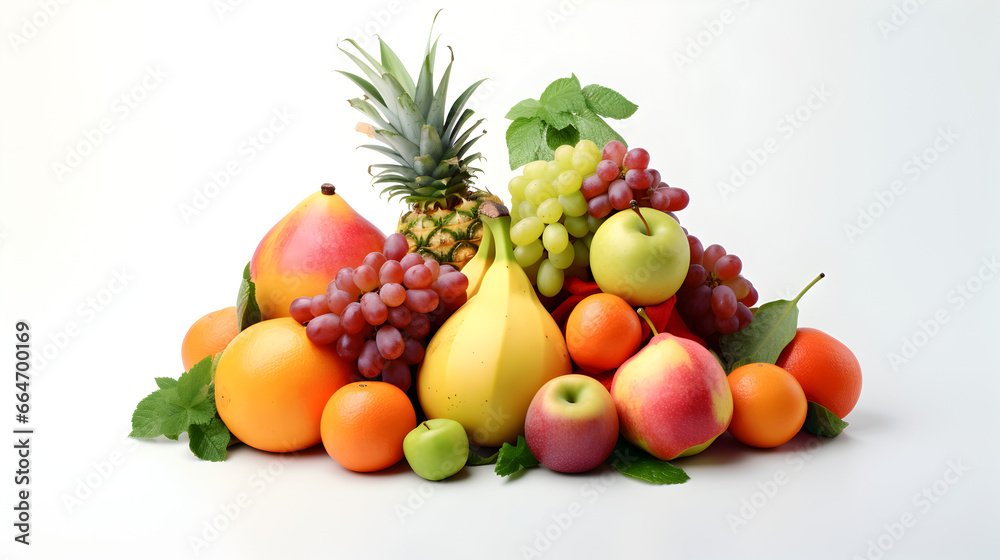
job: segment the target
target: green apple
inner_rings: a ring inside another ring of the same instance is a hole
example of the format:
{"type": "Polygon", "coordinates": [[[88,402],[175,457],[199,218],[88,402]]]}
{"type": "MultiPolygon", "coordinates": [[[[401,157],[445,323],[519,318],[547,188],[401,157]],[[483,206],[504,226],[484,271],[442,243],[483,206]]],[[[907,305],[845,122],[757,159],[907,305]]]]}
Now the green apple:
{"type": "Polygon", "coordinates": [[[590,266],[594,279],[603,292],[618,295],[634,306],[656,305],[670,298],[681,286],[687,274],[690,262],[690,249],[686,234],[676,220],[668,214],[652,208],[639,208],[638,212],[631,210],[618,211],[602,223],[594,235],[590,249],[590,266]]]}
{"type": "Polygon", "coordinates": [[[444,479],[459,472],[465,466],[469,453],[469,440],[464,427],[457,421],[444,418],[437,418],[424,421],[406,435],[403,442],[404,454],[413,471],[425,479],[435,481],[444,479]]]}

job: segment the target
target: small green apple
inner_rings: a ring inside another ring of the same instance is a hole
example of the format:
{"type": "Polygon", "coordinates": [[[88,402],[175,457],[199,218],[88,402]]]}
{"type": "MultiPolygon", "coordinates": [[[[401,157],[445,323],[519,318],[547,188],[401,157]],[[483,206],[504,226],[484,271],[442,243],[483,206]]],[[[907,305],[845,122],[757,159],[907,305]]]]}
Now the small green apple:
{"type": "Polygon", "coordinates": [[[625,210],[616,213],[602,223],[593,237],[590,249],[590,266],[595,281],[603,292],[618,295],[634,306],[656,305],[669,299],[681,286],[687,274],[690,262],[690,250],[686,235],[677,221],[668,214],[652,208],[638,208],[639,213],[633,210],[625,210]]]}
{"type": "Polygon", "coordinates": [[[457,421],[444,418],[437,418],[424,421],[406,435],[403,442],[404,454],[413,471],[425,479],[435,481],[444,479],[458,473],[465,466],[469,453],[469,440],[464,427],[457,421]]]}

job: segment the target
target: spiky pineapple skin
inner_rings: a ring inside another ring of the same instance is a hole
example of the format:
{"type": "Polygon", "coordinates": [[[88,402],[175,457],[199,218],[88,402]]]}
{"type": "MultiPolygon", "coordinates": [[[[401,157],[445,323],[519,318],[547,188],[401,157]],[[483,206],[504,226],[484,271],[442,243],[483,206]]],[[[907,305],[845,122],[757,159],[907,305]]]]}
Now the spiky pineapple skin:
{"type": "Polygon", "coordinates": [[[425,257],[431,256],[441,264],[449,264],[460,270],[477,252],[482,240],[483,226],[478,214],[480,204],[487,200],[502,204],[499,198],[486,191],[474,191],[466,198],[459,198],[457,202],[443,208],[436,205],[431,208],[412,208],[401,215],[396,231],[405,235],[410,247],[410,252],[416,252],[425,257]]]}

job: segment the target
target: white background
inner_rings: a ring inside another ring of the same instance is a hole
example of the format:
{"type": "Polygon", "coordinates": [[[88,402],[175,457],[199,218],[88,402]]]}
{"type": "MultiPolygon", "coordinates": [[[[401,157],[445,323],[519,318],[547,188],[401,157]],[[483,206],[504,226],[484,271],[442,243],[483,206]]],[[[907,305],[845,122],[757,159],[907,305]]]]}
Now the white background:
{"type": "MultiPolygon", "coordinates": [[[[14,322],[30,321],[38,361],[32,377],[31,547],[13,543],[15,453],[9,446],[0,460],[3,557],[18,558],[195,557],[192,537],[210,541],[200,557],[523,558],[533,546],[545,557],[964,558],[997,557],[998,378],[995,359],[1000,278],[984,264],[1000,255],[998,179],[1000,64],[997,3],[928,1],[606,2],[579,0],[519,2],[229,2],[156,3],[69,2],[45,16],[47,1],[5,1],[0,9],[0,158],[0,331],[8,372],[14,364],[14,322]],[[635,146],[645,146],[666,180],[691,192],[692,204],[679,217],[692,232],[741,256],[764,301],[791,296],[821,271],[828,275],[801,302],[800,325],[822,328],[852,347],[864,367],[864,391],[843,436],[819,443],[803,435],[772,451],[746,449],[726,436],[701,455],[675,462],[692,476],[686,485],[655,487],[601,472],[569,477],[537,469],[516,480],[500,479],[488,467],[472,468],[448,483],[428,484],[401,465],[373,476],[348,473],[317,448],[290,458],[236,447],[224,464],[200,462],[181,443],[125,439],[133,406],[154,388],[153,377],[180,374],[179,345],[188,326],[204,313],[233,304],[241,271],[264,232],[325,181],[384,231],[393,228],[402,206],[380,199],[365,170],[377,155],[354,150],[365,139],[352,130],[360,117],[345,101],[359,92],[333,69],[351,69],[336,40],[379,31],[412,69],[419,63],[432,15],[443,6],[436,30],[455,51],[452,95],[477,78],[490,77],[473,103],[489,132],[478,146],[488,158],[478,184],[507,196],[506,109],[574,71],[581,81],[614,87],[641,107],[633,118],[614,125],[635,146]],[[240,147],[268,126],[274,110],[295,115],[251,161],[240,147]],[[105,118],[114,127],[67,173],[55,169],[105,118]],[[204,188],[234,158],[241,169],[220,192],[204,188]],[[181,214],[199,192],[213,194],[194,217],[181,214]],[[750,173],[734,191],[720,188],[740,165],[750,173]],[[232,522],[218,517],[247,495],[232,522]]],[[[13,374],[5,376],[1,425],[14,430],[13,374]]]]}

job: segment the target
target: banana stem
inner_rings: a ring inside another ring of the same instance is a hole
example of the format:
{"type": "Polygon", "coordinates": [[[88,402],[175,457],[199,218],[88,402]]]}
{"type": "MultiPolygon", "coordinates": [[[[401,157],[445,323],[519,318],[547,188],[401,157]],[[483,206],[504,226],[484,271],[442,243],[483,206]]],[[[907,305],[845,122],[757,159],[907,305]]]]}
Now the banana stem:
{"type": "Polygon", "coordinates": [[[633,199],[630,203],[630,207],[639,217],[645,227],[646,233],[647,236],[651,236],[651,231],[647,222],[641,213],[638,207],[638,203],[633,199]]]}
{"type": "Polygon", "coordinates": [[[647,323],[654,337],[660,334],[644,310],[644,308],[639,308],[636,313],[647,323]]]}
{"type": "Polygon", "coordinates": [[[494,258],[494,247],[492,229],[483,221],[483,227],[482,236],[479,248],[473,259],[489,262],[494,258]]]}
{"type": "Polygon", "coordinates": [[[513,251],[513,246],[509,236],[510,218],[507,208],[489,201],[481,203],[480,210],[480,217],[484,225],[491,229],[494,249],[494,262],[503,262],[508,263],[516,262],[513,251]]]}

